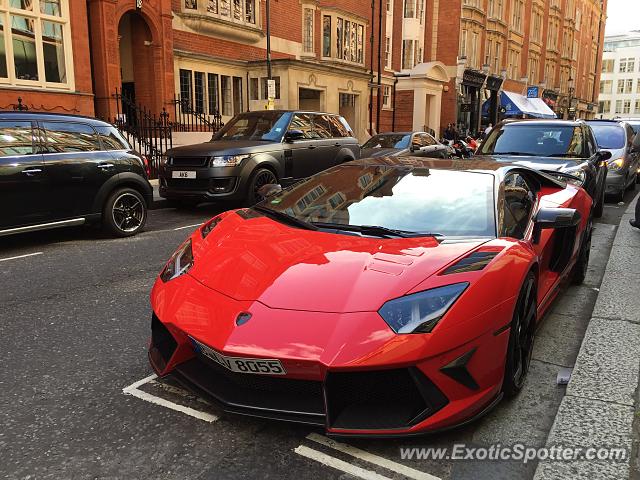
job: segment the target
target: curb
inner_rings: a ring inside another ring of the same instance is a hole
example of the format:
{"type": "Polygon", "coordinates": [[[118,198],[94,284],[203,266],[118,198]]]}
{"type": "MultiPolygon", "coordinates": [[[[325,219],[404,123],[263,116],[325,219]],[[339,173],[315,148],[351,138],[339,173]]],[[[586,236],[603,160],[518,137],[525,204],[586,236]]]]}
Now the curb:
{"type": "Polygon", "coordinates": [[[640,251],[640,231],[629,226],[629,219],[633,218],[639,194],[629,206],[622,218],[617,231],[593,313],[583,340],[570,381],[557,413],[546,443],[546,447],[582,448],[584,453],[588,448],[622,448],[627,451],[625,460],[574,459],[565,461],[541,460],[535,472],[534,480],[572,480],[580,478],[590,478],[599,480],[629,478],[631,470],[631,463],[636,396],[640,374],[640,251]]]}

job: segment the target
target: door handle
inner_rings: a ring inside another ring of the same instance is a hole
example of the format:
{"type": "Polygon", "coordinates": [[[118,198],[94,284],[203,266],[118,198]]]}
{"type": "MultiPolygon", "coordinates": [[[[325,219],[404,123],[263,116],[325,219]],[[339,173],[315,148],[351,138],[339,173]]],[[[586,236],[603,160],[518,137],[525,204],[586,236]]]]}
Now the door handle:
{"type": "Polygon", "coordinates": [[[307,148],[311,150],[316,148],[317,147],[313,145],[309,145],[311,146],[307,146],[309,147],[307,148]]]}
{"type": "Polygon", "coordinates": [[[22,173],[28,176],[32,176],[37,174],[42,173],[42,169],[38,168],[27,168],[22,171],[22,173]]]}
{"type": "Polygon", "coordinates": [[[111,163],[100,163],[102,164],[98,164],[97,167],[104,170],[108,169],[116,167],[115,166],[115,165],[111,163]]]}
{"type": "Polygon", "coordinates": [[[339,147],[342,145],[339,143],[335,143],[334,145],[335,147],[339,147]]]}

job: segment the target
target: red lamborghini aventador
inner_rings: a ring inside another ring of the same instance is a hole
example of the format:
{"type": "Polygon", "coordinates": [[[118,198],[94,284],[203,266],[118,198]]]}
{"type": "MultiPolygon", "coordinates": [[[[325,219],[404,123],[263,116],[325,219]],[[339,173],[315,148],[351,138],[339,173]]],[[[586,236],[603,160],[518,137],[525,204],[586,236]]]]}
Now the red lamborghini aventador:
{"type": "Polygon", "coordinates": [[[225,212],[203,225],[176,251],[159,276],[151,294],[153,313],[149,359],[158,376],[170,375],[232,412],[324,426],[330,435],[402,435],[436,431],[464,423],[485,413],[505,395],[514,395],[523,387],[531,356],[535,328],[565,281],[582,282],[587,268],[591,237],[591,199],[577,184],[579,179],[566,175],[566,182],[526,168],[496,163],[485,158],[474,162],[401,158],[360,160],[342,164],[271,195],[253,208],[225,212]]]}

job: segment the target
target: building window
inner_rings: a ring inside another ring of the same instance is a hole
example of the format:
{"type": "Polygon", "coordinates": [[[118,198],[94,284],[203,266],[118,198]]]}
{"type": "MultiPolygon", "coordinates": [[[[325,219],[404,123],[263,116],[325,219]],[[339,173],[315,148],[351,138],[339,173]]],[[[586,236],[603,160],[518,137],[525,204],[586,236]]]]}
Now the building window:
{"type": "Polygon", "coordinates": [[[70,39],[69,12],[67,0],[31,0],[27,1],[13,0],[9,2],[0,1],[0,83],[40,87],[70,87],[72,79],[72,60],[70,39]]]}
{"type": "MultiPolygon", "coordinates": [[[[256,0],[201,0],[206,6],[206,12],[214,16],[227,20],[239,23],[256,24],[256,0]]],[[[187,10],[198,10],[197,0],[185,0],[184,7],[187,10]]]]}
{"type": "Polygon", "coordinates": [[[204,80],[205,76],[203,72],[194,72],[194,87],[195,101],[194,108],[195,112],[199,114],[204,114],[205,100],[204,80]]]}
{"type": "Polygon", "coordinates": [[[314,32],[314,10],[310,8],[304,8],[303,29],[303,49],[305,53],[313,53],[314,49],[314,44],[313,40],[314,32]]]}
{"type": "Polygon", "coordinates": [[[323,44],[322,57],[331,57],[331,16],[325,15],[323,18],[323,44]]]}
{"type": "Polygon", "coordinates": [[[179,72],[180,97],[180,101],[183,106],[187,107],[187,109],[191,109],[193,103],[192,94],[192,70],[180,69],[179,72]]]}
{"type": "Polygon", "coordinates": [[[635,58],[622,58],[621,60],[620,58],[619,71],[621,73],[633,73],[635,69],[635,58]]]}
{"type": "MultiPolygon", "coordinates": [[[[334,57],[338,59],[360,64],[364,64],[364,25],[351,20],[347,20],[341,17],[335,17],[336,31],[336,39],[334,57]]],[[[330,54],[329,48],[326,48],[324,53],[330,54]]],[[[332,43],[328,38],[328,46],[332,43]]],[[[331,27],[329,22],[329,33],[331,27]]],[[[328,15],[324,18],[330,18],[328,15]]]]}
{"type": "Polygon", "coordinates": [[[635,103],[635,112],[633,112],[637,114],[640,113],[640,100],[636,100],[635,103]]]}
{"type": "Polygon", "coordinates": [[[242,77],[233,77],[233,115],[237,115],[243,111],[243,81],[242,77]]]}
{"type": "Polygon", "coordinates": [[[468,33],[466,29],[462,29],[464,30],[461,30],[461,34],[459,50],[459,57],[461,58],[465,57],[466,59],[467,51],[467,39],[468,33]]]}
{"type": "Polygon", "coordinates": [[[600,83],[600,93],[603,94],[610,94],[612,93],[613,81],[611,80],[602,80],[600,83]]]}
{"type": "Polygon", "coordinates": [[[629,94],[633,92],[633,79],[627,79],[625,83],[625,87],[624,92],[625,94],[629,94]]]}
{"type": "Polygon", "coordinates": [[[624,100],[623,105],[623,114],[629,114],[631,110],[631,100],[624,100]]]}
{"type": "Polygon", "coordinates": [[[501,49],[502,45],[500,42],[496,42],[495,47],[494,66],[494,70],[496,73],[500,72],[501,66],[501,59],[502,54],[501,49]]]}
{"type": "Polygon", "coordinates": [[[402,61],[402,69],[412,69],[414,65],[414,40],[403,40],[402,61]]]}
{"type": "Polygon", "coordinates": [[[387,36],[385,40],[385,66],[390,69],[392,67],[391,62],[391,37],[387,36]]]}
{"type": "Polygon", "coordinates": [[[518,32],[522,32],[522,19],[524,7],[523,4],[523,0],[515,0],[513,6],[512,23],[511,25],[514,30],[518,32]]]}
{"type": "Polygon", "coordinates": [[[208,73],[208,85],[207,83],[208,91],[208,107],[209,115],[219,115],[220,111],[219,100],[219,85],[218,74],[208,73]]]}
{"type": "Polygon", "coordinates": [[[610,107],[611,103],[608,99],[607,101],[599,101],[598,112],[600,114],[608,114],[610,110],[610,107]]]}
{"type": "Polygon", "coordinates": [[[622,100],[617,100],[616,103],[616,108],[615,113],[618,114],[622,113],[622,100]]]}
{"type": "Polygon", "coordinates": [[[259,100],[259,78],[255,77],[249,79],[249,96],[250,100],[259,100]]]}
{"type": "Polygon", "coordinates": [[[221,78],[221,86],[222,108],[222,115],[229,116],[233,115],[232,87],[231,82],[231,77],[222,75],[221,78]]]}
{"type": "Polygon", "coordinates": [[[416,0],[405,0],[404,7],[404,18],[415,18],[416,16],[416,0]]]}
{"type": "Polygon", "coordinates": [[[391,106],[391,87],[386,85],[383,88],[383,98],[382,96],[383,102],[383,107],[388,108],[392,107],[391,106]]]}

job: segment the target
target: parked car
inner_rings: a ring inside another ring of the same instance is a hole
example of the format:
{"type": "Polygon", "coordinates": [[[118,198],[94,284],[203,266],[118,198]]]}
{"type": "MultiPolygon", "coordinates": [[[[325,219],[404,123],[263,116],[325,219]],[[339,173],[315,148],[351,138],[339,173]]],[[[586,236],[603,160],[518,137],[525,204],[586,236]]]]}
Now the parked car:
{"type": "Polygon", "coordinates": [[[630,124],[623,121],[611,120],[594,120],[586,122],[593,130],[599,148],[610,151],[613,157],[608,161],[608,173],[606,181],[606,193],[614,195],[617,201],[622,201],[626,191],[640,181],[640,176],[638,172],[640,168],[640,150],[633,144],[636,134],[630,124]]]}
{"type": "Polygon", "coordinates": [[[338,115],[326,113],[281,110],[248,112],[237,115],[206,143],[174,148],[166,152],[166,162],[160,168],[160,195],[174,202],[188,205],[207,201],[230,200],[246,200],[250,205],[259,199],[258,189],[267,184],[278,184],[286,185],[343,162],[359,158],[360,147],[350,127],[344,118],[338,115]]]}
{"type": "Polygon", "coordinates": [[[599,149],[592,130],[584,121],[546,120],[505,120],[494,127],[477,152],[478,155],[490,156],[495,160],[527,166],[553,174],[562,179],[572,181],[583,187],[594,200],[593,213],[597,219],[603,214],[607,172],[607,162],[611,157],[611,152],[599,149]]]}
{"type": "Polygon", "coordinates": [[[640,118],[629,117],[629,118],[616,117],[615,120],[619,121],[623,121],[630,125],[636,134],[640,133],[640,118]]]}
{"type": "Polygon", "coordinates": [[[450,155],[447,146],[439,142],[431,135],[425,132],[392,132],[373,135],[362,147],[361,154],[362,158],[371,158],[389,156],[397,156],[408,155],[420,157],[443,158],[449,158],[450,155]]]}
{"type": "Polygon", "coordinates": [[[565,281],[583,282],[588,267],[592,227],[592,198],[582,189],[531,169],[488,161],[384,157],[357,160],[329,169],[269,197],[252,208],[224,212],[199,227],[175,252],[155,282],[151,296],[152,313],[149,359],[158,376],[173,378],[231,412],[316,425],[332,436],[398,436],[440,431],[482,416],[506,396],[515,396],[525,385],[536,329],[565,281]]]}
{"type": "Polygon", "coordinates": [[[136,234],[144,227],[147,217],[147,208],[153,199],[153,191],[148,179],[148,164],[145,158],[137,154],[114,126],[93,118],[57,114],[22,112],[0,112],[0,236],[17,233],[69,226],[100,223],[111,234],[122,237],[136,234]]]}

